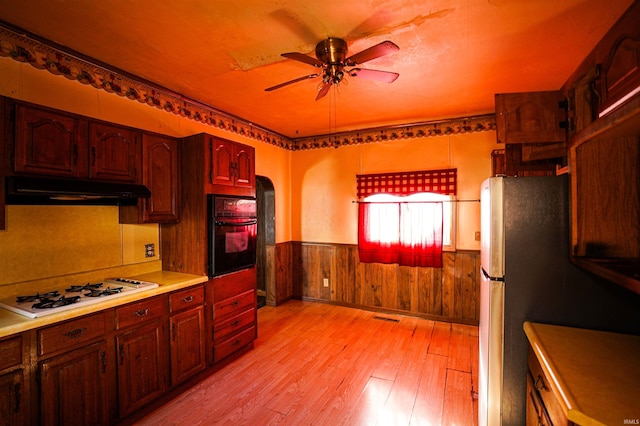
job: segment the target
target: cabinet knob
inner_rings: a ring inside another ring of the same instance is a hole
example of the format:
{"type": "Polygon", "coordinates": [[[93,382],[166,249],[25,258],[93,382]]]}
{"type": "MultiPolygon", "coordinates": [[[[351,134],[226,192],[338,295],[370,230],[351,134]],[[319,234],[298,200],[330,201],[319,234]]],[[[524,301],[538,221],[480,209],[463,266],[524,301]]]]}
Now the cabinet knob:
{"type": "Polygon", "coordinates": [[[189,296],[185,296],[187,297],[182,298],[182,301],[186,303],[192,302],[194,299],[195,298],[191,295],[189,296]]]}

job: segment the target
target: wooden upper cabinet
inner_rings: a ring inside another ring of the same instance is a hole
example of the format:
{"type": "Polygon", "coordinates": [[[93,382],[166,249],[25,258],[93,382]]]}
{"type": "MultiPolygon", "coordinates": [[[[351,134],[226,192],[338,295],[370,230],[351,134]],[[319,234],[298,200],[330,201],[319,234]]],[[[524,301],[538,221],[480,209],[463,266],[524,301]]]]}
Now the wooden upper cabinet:
{"type": "Polygon", "coordinates": [[[252,147],[244,145],[236,145],[235,156],[235,186],[240,186],[250,188],[255,188],[255,149],[252,147]]]}
{"type": "Polygon", "coordinates": [[[22,103],[15,103],[15,143],[13,148],[14,158],[12,171],[17,174],[27,174],[56,177],[87,178],[103,181],[137,183],[140,166],[139,130],[92,120],[78,115],[22,103]]]}
{"type": "Polygon", "coordinates": [[[138,171],[140,167],[139,138],[140,131],[133,129],[106,123],[90,122],[89,153],[90,177],[102,180],[138,183],[138,171]]]}
{"type": "Polygon", "coordinates": [[[150,189],[152,196],[148,199],[140,201],[145,204],[144,213],[144,222],[176,222],[179,218],[179,181],[180,177],[179,166],[179,148],[177,139],[158,135],[143,134],[143,183],[150,189]]]}
{"type": "Polygon", "coordinates": [[[562,127],[566,119],[566,111],[561,105],[563,98],[561,92],[550,91],[546,92],[511,93],[503,94],[496,94],[495,98],[496,118],[496,126],[498,143],[512,144],[537,143],[549,144],[554,143],[566,143],[566,130],[562,127]]]}
{"type": "Polygon", "coordinates": [[[142,182],[151,192],[151,197],[138,199],[138,206],[120,206],[120,223],[164,223],[177,222],[179,218],[179,206],[180,176],[178,139],[156,134],[142,133],[142,182]]]}
{"type": "Polygon", "coordinates": [[[209,184],[206,189],[207,192],[223,194],[238,195],[255,196],[255,148],[251,146],[246,145],[220,138],[208,136],[206,138],[209,143],[211,166],[209,184]]]}
{"type": "Polygon", "coordinates": [[[631,96],[640,94],[640,25],[638,25],[638,17],[640,13],[640,3],[635,2],[627,11],[594,50],[596,63],[600,69],[600,98],[599,113],[603,114],[616,107],[631,96]]]}
{"type": "Polygon", "coordinates": [[[234,186],[234,161],[235,157],[234,152],[235,145],[232,141],[216,138],[212,138],[213,143],[212,154],[212,184],[219,185],[234,186]]]}
{"type": "Polygon", "coordinates": [[[40,174],[62,177],[81,177],[88,175],[87,162],[87,147],[86,142],[87,122],[78,117],[67,113],[17,104],[15,111],[15,138],[13,171],[17,173],[40,174]]]}

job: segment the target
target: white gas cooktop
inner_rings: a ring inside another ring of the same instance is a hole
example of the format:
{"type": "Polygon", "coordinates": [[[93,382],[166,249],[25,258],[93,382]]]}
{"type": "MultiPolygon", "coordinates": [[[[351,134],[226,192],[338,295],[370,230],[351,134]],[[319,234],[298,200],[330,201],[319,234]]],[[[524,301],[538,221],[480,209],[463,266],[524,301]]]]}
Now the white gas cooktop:
{"type": "Polygon", "coordinates": [[[121,278],[109,278],[101,282],[76,285],[45,293],[13,297],[0,300],[0,307],[31,318],[35,318],[97,303],[110,299],[158,287],[157,283],[121,278]]]}

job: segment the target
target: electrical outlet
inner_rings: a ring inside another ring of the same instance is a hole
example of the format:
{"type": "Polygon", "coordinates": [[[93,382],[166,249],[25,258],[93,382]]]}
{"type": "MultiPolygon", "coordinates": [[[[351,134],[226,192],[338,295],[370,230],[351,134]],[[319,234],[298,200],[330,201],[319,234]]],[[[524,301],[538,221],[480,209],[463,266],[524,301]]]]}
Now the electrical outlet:
{"type": "Polygon", "coordinates": [[[475,240],[476,241],[480,241],[481,235],[480,231],[476,231],[474,236],[475,240]]]}
{"type": "Polygon", "coordinates": [[[155,244],[153,243],[148,243],[150,244],[145,244],[145,258],[148,258],[155,257],[155,244]]]}
{"type": "Polygon", "coordinates": [[[329,287],[329,280],[328,278],[324,278],[323,281],[323,286],[325,287],[329,287]]]}

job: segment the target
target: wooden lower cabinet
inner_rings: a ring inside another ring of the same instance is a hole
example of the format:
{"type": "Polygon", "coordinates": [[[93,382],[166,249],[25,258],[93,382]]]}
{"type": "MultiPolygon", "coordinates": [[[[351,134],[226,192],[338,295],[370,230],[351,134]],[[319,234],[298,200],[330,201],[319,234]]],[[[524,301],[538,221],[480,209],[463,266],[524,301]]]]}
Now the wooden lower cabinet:
{"type": "Polygon", "coordinates": [[[221,301],[220,338],[215,341],[207,335],[205,305],[207,289],[202,283],[163,295],[159,295],[0,339],[0,425],[105,425],[118,423],[209,367],[206,347],[215,348],[218,361],[253,343],[256,335],[255,271],[239,275],[239,280],[224,280],[218,294],[226,298],[221,301]]]}
{"type": "Polygon", "coordinates": [[[28,416],[25,409],[24,391],[25,387],[25,379],[23,369],[19,369],[0,375],[0,412],[4,414],[0,420],[0,424],[5,425],[17,425],[28,424],[27,420],[28,416]]]}
{"type": "Polygon", "coordinates": [[[252,344],[257,336],[256,268],[252,268],[213,278],[207,283],[207,303],[213,307],[209,315],[209,329],[211,331],[209,364],[217,363],[234,353],[252,344]]]}
{"type": "Polygon", "coordinates": [[[104,425],[109,424],[110,409],[107,398],[108,392],[106,342],[101,341],[39,362],[40,401],[41,425],[104,425]]]}
{"type": "Polygon", "coordinates": [[[0,414],[0,425],[15,425],[28,424],[31,413],[28,412],[29,400],[29,391],[26,380],[25,374],[26,360],[25,355],[28,355],[28,348],[24,343],[26,336],[25,334],[20,334],[9,338],[0,340],[0,414]]]}
{"type": "Polygon", "coordinates": [[[550,386],[549,381],[541,367],[539,362],[532,349],[529,346],[528,361],[527,384],[526,426],[572,426],[575,424],[568,420],[561,407],[558,398],[553,392],[550,386]]]}
{"type": "Polygon", "coordinates": [[[167,342],[163,318],[166,318],[166,297],[155,297],[121,307],[116,309],[116,316],[119,332],[116,336],[117,364],[117,385],[119,412],[121,418],[126,417],[163,394],[167,388],[168,365],[166,360],[167,342]]]}
{"type": "Polygon", "coordinates": [[[206,368],[205,346],[204,287],[201,285],[176,292],[170,295],[170,306],[171,314],[169,320],[170,327],[171,383],[174,386],[183,382],[206,368]]]}
{"type": "Polygon", "coordinates": [[[154,321],[149,324],[129,331],[116,337],[118,352],[118,397],[120,417],[125,417],[163,394],[166,389],[166,362],[164,358],[165,349],[164,328],[160,321],[154,321]]]}

